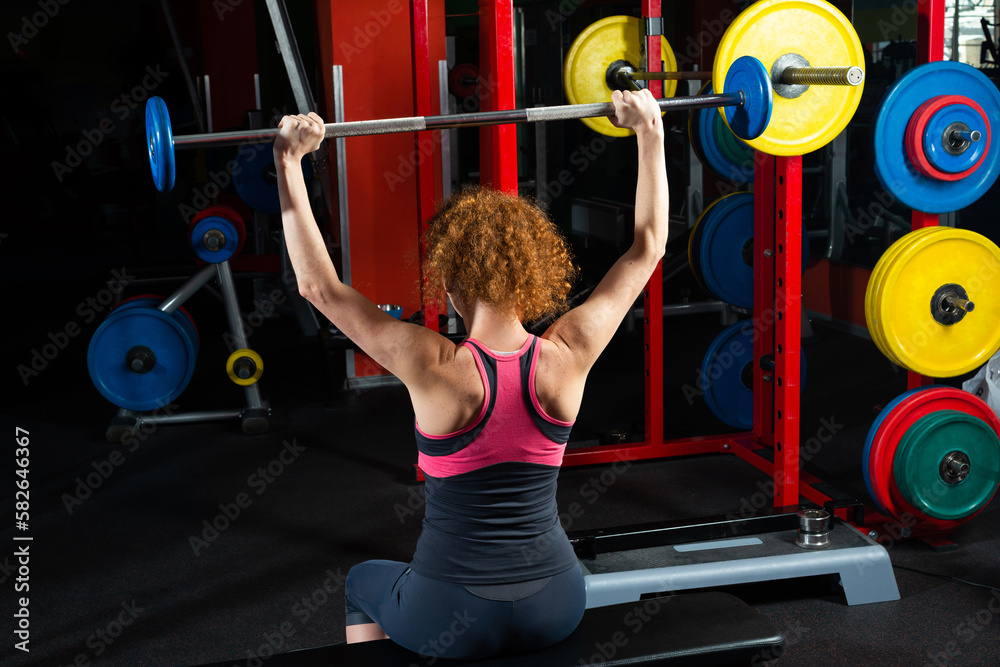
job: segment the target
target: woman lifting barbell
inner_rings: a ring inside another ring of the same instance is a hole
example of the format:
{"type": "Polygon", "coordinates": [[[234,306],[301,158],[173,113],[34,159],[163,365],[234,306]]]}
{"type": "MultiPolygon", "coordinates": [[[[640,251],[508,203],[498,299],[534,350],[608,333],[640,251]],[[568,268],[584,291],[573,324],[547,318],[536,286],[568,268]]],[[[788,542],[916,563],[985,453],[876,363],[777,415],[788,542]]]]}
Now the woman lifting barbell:
{"type": "Polygon", "coordinates": [[[564,313],[539,337],[529,334],[521,323],[564,311],[575,270],[562,234],[536,205],[520,198],[481,188],[460,190],[433,217],[426,238],[425,274],[441,281],[470,335],[459,346],[429,329],[396,320],[339,279],[311,211],[300,162],[324,140],[323,120],[315,114],[283,117],[274,147],[284,232],[300,292],[356,344],[406,385],[414,408],[419,465],[426,475],[426,519],[411,563],[375,560],[351,568],[345,587],[348,643],[388,637],[408,649],[435,657],[480,658],[503,652],[539,649],[567,638],[582,618],[586,598],[581,569],[558,518],[555,497],[557,476],[571,427],[580,409],[586,377],[663,257],[668,233],[668,191],[660,111],[650,92],[614,92],[615,124],[636,131],[639,159],[634,242],[583,304],[564,313]]]}

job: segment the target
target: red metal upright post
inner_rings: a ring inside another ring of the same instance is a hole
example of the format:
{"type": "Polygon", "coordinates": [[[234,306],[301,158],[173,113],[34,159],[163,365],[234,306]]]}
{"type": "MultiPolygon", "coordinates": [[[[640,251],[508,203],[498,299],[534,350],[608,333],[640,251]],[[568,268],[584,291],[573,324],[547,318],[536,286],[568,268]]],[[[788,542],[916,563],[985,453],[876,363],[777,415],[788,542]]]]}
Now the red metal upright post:
{"type": "Polygon", "coordinates": [[[778,245],[774,250],[774,280],[773,287],[775,319],[774,346],[775,370],[773,379],[774,395],[774,503],[776,507],[797,505],[799,501],[800,380],[801,311],[802,193],[802,156],[774,158],[774,182],[775,204],[774,235],[778,245]]]}
{"type": "MultiPolygon", "coordinates": [[[[514,110],[516,103],[514,35],[512,0],[479,0],[480,52],[480,71],[486,80],[479,83],[480,111],[514,110]]],[[[480,184],[511,194],[518,194],[517,143],[517,130],[514,124],[480,127],[480,184]]]]}
{"type": "MultiPolygon", "coordinates": [[[[644,328],[645,438],[646,443],[658,445],[664,442],[664,403],[663,302],[662,261],[654,271],[644,291],[644,328]]],[[[646,38],[647,70],[651,72],[662,71],[661,46],[661,34],[648,34],[646,38]]],[[[642,11],[644,19],[658,19],[662,17],[660,0],[643,0],[642,11]]],[[[663,81],[649,81],[649,90],[657,99],[663,96],[663,81]]]]}
{"type": "MultiPolygon", "coordinates": [[[[436,66],[432,68],[428,0],[414,0],[411,4],[412,20],[412,37],[414,72],[414,104],[416,115],[421,116],[436,115],[432,93],[432,72],[436,72],[436,66]]],[[[418,193],[418,232],[420,236],[421,260],[424,256],[424,234],[435,209],[435,162],[432,158],[440,145],[440,130],[415,133],[416,176],[418,193]]],[[[438,331],[438,308],[436,299],[437,289],[426,284],[421,269],[421,299],[425,326],[438,331]]]]}
{"type": "Polygon", "coordinates": [[[799,501],[800,388],[802,196],[802,157],[780,157],[758,154],[755,185],[754,279],[755,291],[754,325],[755,329],[754,358],[760,360],[769,355],[774,356],[774,370],[765,369],[757,362],[754,369],[754,438],[773,448],[774,506],[778,507],[796,505],[799,501]]]}
{"type": "MultiPolygon", "coordinates": [[[[946,0],[926,0],[917,4],[918,12],[917,65],[943,60],[945,16],[946,0]]],[[[939,215],[913,210],[912,215],[912,230],[923,228],[939,225],[939,215]]],[[[933,379],[910,371],[908,375],[908,390],[933,383],[933,379]]]]}
{"type": "Polygon", "coordinates": [[[210,2],[199,3],[201,34],[201,52],[203,71],[209,78],[210,84],[212,130],[217,131],[244,124],[246,111],[256,108],[254,76],[258,71],[255,15],[252,3],[248,3],[244,6],[226,6],[220,14],[210,2]]]}
{"type": "MultiPolygon", "coordinates": [[[[402,304],[405,317],[421,308],[418,266],[408,259],[419,257],[418,220],[421,216],[417,170],[424,161],[434,162],[432,157],[415,150],[415,134],[402,133],[351,137],[345,141],[351,284],[374,302],[402,304]]],[[[316,0],[318,51],[321,63],[316,81],[324,92],[328,118],[333,114],[333,64],[342,65],[344,116],[346,120],[411,117],[416,114],[415,101],[420,94],[414,90],[413,33],[410,4],[390,2],[374,13],[368,3],[346,3],[339,0],[316,0]],[[382,89],[391,89],[394,94],[386,95],[382,89]],[[378,80],[382,87],[371,85],[378,80]]],[[[429,44],[432,62],[444,55],[443,0],[427,0],[430,18],[429,44]]],[[[354,356],[354,377],[360,379],[387,374],[372,360],[358,351],[354,356]]]]}

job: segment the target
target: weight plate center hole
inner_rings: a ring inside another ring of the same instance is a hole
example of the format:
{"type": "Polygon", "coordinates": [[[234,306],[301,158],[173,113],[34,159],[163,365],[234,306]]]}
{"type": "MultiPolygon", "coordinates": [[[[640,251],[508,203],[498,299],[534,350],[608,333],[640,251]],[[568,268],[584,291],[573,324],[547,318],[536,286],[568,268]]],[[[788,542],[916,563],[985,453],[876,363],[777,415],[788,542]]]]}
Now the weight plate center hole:
{"type": "Polygon", "coordinates": [[[616,60],[610,64],[606,71],[606,83],[611,90],[629,90],[633,87],[629,83],[630,79],[627,74],[637,71],[636,67],[627,60],[616,60]]]}
{"type": "Polygon", "coordinates": [[[156,357],[152,349],[142,345],[138,345],[129,349],[126,355],[126,366],[133,372],[140,375],[150,372],[156,366],[156,357]]]}
{"type": "Polygon", "coordinates": [[[203,234],[203,244],[205,248],[213,252],[217,252],[225,246],[226,242],[226,237],[220,230],[212,229],[203,234]]]}
{"type": "Polygon", "coordinates": [[[976,304],[970,299],[968,294],[962,286],[957,284],[946,284],[937,289],[931,299],[931,314],[935,321],[945,326],[949,326],[961,321],[967,314],[973,312],[976,304]]]}
{"type": "Polygon", "coordinates": [[[799,97],[807,91],[810,86],[802,84],[789,84],[784,82],[784,71],[789,68],[800,68],[809,67],[809,60],[798,54],[790,53],[780,56],[773,64],[770,71],[770,76],[775,94],[787,99],[793,99],[799,97]]]}
{"type": "Polygon", "coordinates": [[[753,262],[754,240],[751,236],[744,244],[741,249],[741,256],[744,263],[749,267],[753,267],[753,262]]]}
{"type": "Polygon", "coordinates": [[[273,163],[269,163],[262,169],[262,180],[268,185],[272,187],[277,187],[277,178],[276,167],[273,163]]]}
{"type": "Polygon", "coordinates": [[[971,147],[974,142],[980,141],[982,137],[980,132],[973,130],[966,124],[962,122],[955,122],[948,126],[943,133],[942,141],[942,145],[946,152],[952,155],[962,155],[971,147]]]}
{"type": "Polygon", "coordinates": [[[254,361],[251,359],[244,357],[236,361],[233,367],[238,378],[245,380],[251,378],[256,373],[257,367],[254,361]]]}
{"type": "Polygon", "coordinates": [[[949,453],[942,459],[939,472],[942,480],[950,486],[956,486],[965,480],[971,472],[971,463],[968,455],[960,451],[954,451],[949,453]]]}

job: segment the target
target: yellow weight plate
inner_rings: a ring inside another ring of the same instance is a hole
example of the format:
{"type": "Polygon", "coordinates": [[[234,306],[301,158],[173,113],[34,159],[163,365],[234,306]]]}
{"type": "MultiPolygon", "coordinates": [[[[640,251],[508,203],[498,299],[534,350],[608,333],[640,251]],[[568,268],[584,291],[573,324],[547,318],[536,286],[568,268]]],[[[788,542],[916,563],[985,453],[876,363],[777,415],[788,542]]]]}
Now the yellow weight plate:
{"type": "Polygon", "coordinates": [[[886,276],[899,266],[896,262],[900,255],[920,245],[925,237],[941,232],[944,228],[933,226],[913,231],[901,238],[889,248],[880,260],[873,274],[870,284],[874,290],[870,298],[866,295],[866,317],[869,321],[874,323],[871,329],[875,341],[880,350],[887,358],[898,366],[906,368],[908,366],[896,354],[893,348],[886,339],[885,330],[885,322],[880,315],[882,300],[885,292],[886,276]]]}
{"type": "Polygon", "coordinates": [[[892,244],[877,262],[870,277],[866,291],[865,304],[865,310],[866,322],[873,340],[883,355],[898,365],[902,366],[901,362],[896,358],[891,349],[886,343],[882,333],[881,320],[877,317],[879,300],[886,270],[900,252],[918,239],[927,234],[936,232],[940,227],[928,227],[916,230],[905,235],[892,244]]]}
{"type": "Polygon", "coordinates": [[[884,355],[900,367],[905,367],[904,363],[898,358],[886,339],[884,331],[885,323],[879,316],[880,308],[884,294],[885,278],[888,272],[892,270],[899,255],[921,243],[923,238],[940,232],[943,228],[936,226],[931,226],[913,231],[903,237],[907,242],[894,244],[889,250],[894,250],[884,265],[877,279],[876,287],[877,291],[873,303],[873,316],[877,323],[876,329],[879,336],[879,343],[884,355]]]}
{"type": "MultiPolygon", "coordinates": [[[[606,78],[608,67],[616,61],[625,60],[637,69],[645,69],[642,45],[643,31],[640,19],[629,16],[610,16],[591,24],[574,40],[564,63],[564,88],[569,104],[605,103],[611,101],[612,90],[608,85],[606,78]]],[[[615,127],[606,117],[582,119],[585,124],[595,131],[608,136],[621,137],[633,134],[631,130],[615,127]]],[[[665,71],[676,71],[677,67],[675,56],[667,40],[661,37],[661,57],[665,71]]],[[[677,85],[677,81],[664,81],[664,97],[673,97],[677,85]]]]}
{"type": "Polygon", "coordinates": [[[898,366],[905,367],[903,363],[895,354],[891,346],[887,343],[884,333],[884,323],[878,315],[884,287],[886,274],[893,266],[896,259],[900,253],[912,247],[925,236],[938,232],[942,228],[934,226],[916,230],[907,234],[896,242],[886,251],[873,272],[869,285],[872,289],[871,298],[866,294],[866,320],[872,324],[870,330],[878,348],[887,358],[898,366]]]}
{"type": "MultiPolygon", "coordinates": [[[[933,226],[914,231],[902,238],[887,251],[887,259],[876,279],[876,292],[871,306],[873,318],[876,322],[875,330],[879,336],[878,344],[884,355],[899,366],[913,370],[904,359],[900,357],[888,338],[886,334],[886,321],[883,316],[883,305],[886,293],[887,276],[896,275],[906,258],[913,252],[917,251],[927,242],[929,237],[954,230],[946,227],[933,226]]],[[[930,298],[928,298],[928,306],[926,313],[930,319],[930,298]]],[[[866,299],[866,312],[869,305],[866,299]]]]}
{"type": "Polygon", "coordinates": [[[894,244],[891,248],[892,252],[877,278],[876,288],[872,308],[873,317],[877,323],[876,329],[878,333],[880,348],[885,356],[899,366],[905,368],[906,364],[898,357],[892,347],[888,342],[885,335],[885,323],[879,315],[881,305],[885,292],[884,288],[886,275],[897,266],[896,262],[900,255],[918,246],[927,237],[939,233],[947,228],[932,226],[913,231],[902,238],[907,242],[894,244]]]}
{"type": "MultiPolygon", "coordinates": [[[[716,92],[723,92],[727,72],[737,58],[748,54],[758,58],[769,71],[780,57],[791,54],[803,57],[811,67],[865,66],[863,49],[852,25],[840,11],[823,0],[760,0],[741,13],[725,32],[718,48],[713,70],[713,87],[716,92]]],[[[759,138],[745,142],[757,150],[774,155],[802,155],[819,149],[834,139],[848,124],[860,103],[864,84],[857,86],[828,86],[812,85],[799,97],[789,100],[775,93],[772,116],[767,129],[759,138]]]]}
{"type": "Polygon", "coordinates": [[[226,369],[229,379],[238,385],[244,386],[248,386],[257,382],[261,376],[263,371],[263,364],[261,356],[251,349],[244,348],[234,351],[228,358],[226,364],[226,369]],[[236,367],[236,363],[246,358],[250,363],[249,368],[241,369],[249,372],[249,375],[242,377],[236,367]]]}
{"type": "Polygon", "coordinates": [[[905,368],[931,377],[953,377],[973,370],[987,361],[1000,347],[1000,248],[983,236],[967,230],[941,228],[939,232],[926,234],[900,253],[886,271],[878,312],[885,341],[905,368]],[[961,285],[976,308],[960,321],[947,325],[937,322],[932,315],[931,304],[935,294],[943,285],[961,285]]]}

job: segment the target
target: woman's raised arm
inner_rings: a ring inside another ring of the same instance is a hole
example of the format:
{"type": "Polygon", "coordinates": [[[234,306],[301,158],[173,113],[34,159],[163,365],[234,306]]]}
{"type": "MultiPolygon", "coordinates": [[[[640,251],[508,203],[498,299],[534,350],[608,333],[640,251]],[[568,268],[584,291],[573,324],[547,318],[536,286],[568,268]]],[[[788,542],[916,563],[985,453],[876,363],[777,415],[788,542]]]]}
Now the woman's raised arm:
{"type": "Polygon", "coordinates": [[[635,208],[635,230],[633,244],[613,266],[586,301],[557,320],[543,336],[564,348],[572,362],[572,370],[584,377],[609,342],[664,255],[668,235],[669,213],[668,188],[664,150],[664,132],[659,109],[651,93],[645,90],[637,92],[614,92],[612,99],[617,112],[613,124],[636,131],[638,147],[638,178],[635,208]]]}
{"type": "Polygon", "coordinates": [[[285,116],[279,124],[279,133],[274,145],[274,153],[283,227],[289,255],[298,283],[299,292],[322,312],[330,321],[373,359],[409,387],[417,385],[426,378],[428,371],[445,356],[454,353],[454,344],[429,329],[400,321],[385,313],[358,291],[343,283],[338,276],[312,212],[301,167],[301,160],[307,154],[318,149],[325,136],[323,121],[316,113],[305,115],[285,116]]]}

